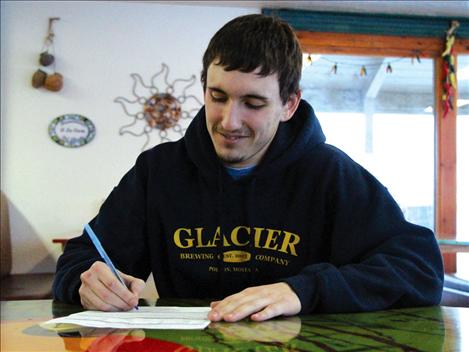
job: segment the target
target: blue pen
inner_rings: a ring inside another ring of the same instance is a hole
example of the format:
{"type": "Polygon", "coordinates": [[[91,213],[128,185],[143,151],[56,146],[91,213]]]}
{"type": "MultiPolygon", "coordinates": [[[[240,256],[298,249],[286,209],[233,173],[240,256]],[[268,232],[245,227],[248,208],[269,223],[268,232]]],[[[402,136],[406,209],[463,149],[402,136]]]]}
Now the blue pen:
{"type": "MultiPolygon", "coordinates": [[[[85,229],[92,242],[103,259],[108,266],[120,282],[120,283],[126,287],[127,287],[124,281],[116,269],[111,260],[105,251],[96,235],[92,229],[89,225],[90,224],[86,224],[85,229]]],[[[138,309],[137,305],[134,309],[138,309]]]]}

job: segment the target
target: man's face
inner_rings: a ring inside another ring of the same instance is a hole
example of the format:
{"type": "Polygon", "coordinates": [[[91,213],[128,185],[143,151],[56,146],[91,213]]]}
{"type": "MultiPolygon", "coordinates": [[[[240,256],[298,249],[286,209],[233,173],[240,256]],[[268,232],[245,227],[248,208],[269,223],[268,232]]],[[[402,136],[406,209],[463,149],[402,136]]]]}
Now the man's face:
{"type": "Polygon", "coordinates": [[[289,120],[297,108],[300,98],[300,94],[292,95],[286,104],[282,104],[279,92],[278,78],[276,74],[263,77],[256,74],[257,70],[250,73],[245,73],[238,71],[225,71],[223,67],[212,63],[208,68],[205,95],[206,120],[207,128],[218,156],[225,165],[238,168],[257,165],[267,150],[276,133],[280,122],[289,120]]]}

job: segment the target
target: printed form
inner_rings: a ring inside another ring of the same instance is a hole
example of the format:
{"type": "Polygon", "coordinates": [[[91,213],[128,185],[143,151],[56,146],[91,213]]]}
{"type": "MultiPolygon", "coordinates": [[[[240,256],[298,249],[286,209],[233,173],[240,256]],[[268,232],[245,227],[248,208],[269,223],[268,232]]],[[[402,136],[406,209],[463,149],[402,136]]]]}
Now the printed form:
{"type": "Polygon", "coordinates": [[[138,310],[134,310],[123,312],[85,311],[50,320],[41,324],[41,327],[52,330],[61,330],[70,324],[89,327],[127,329],[203,329],[211,322],[206,318],[211,307],[187,307],[165,306],[158,306],[152,307],[140,306],[138,310]]]}

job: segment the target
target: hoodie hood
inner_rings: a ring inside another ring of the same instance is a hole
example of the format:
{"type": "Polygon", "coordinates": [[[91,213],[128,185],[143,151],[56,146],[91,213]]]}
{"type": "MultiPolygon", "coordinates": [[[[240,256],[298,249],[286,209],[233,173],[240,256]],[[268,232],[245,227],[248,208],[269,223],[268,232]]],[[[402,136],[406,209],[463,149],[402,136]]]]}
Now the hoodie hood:
{"type": "MultiPolygon", "coordinates": [[[[306,101],[301,100],[297,110],[292,118],[286,122],[281,122],[274,138],[263,158],[252,174],[258,177],[268,176],[272,169],[283,168],[294,162],[300,158],[309,150],[325,142],[325,138],[318,120],[314,113],[313,109],[306,101]]],[[[203,107],[194,118],[187,130],[184,139],[187,151],[191,160],[205,177],[214,177],[222,165],[217,156],[210,136],[207,130],[206,124],[205,107],[203,107]]]]}

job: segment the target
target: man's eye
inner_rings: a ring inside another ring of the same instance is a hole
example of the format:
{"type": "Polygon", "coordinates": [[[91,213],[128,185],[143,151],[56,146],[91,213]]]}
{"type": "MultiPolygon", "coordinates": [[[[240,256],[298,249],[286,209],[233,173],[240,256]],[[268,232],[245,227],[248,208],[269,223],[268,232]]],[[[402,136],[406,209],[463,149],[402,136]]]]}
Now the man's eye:
{"type": "Polygon", "coordinates": [[[257,110],[262,108],[266,105],[264,104],[255,103],[249,102],[245,102],[245,105],[250,109],[257,110]]]}
{"type": "Polygon", "coordinates": [[[222,94],[216,93],[211,91],[210,96],[212,100],[212,101],[217,102],[222,102],[226,101],[226,97],[222,94]]]}

